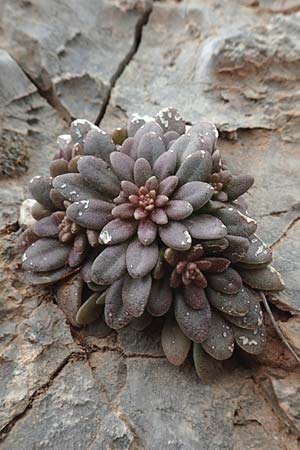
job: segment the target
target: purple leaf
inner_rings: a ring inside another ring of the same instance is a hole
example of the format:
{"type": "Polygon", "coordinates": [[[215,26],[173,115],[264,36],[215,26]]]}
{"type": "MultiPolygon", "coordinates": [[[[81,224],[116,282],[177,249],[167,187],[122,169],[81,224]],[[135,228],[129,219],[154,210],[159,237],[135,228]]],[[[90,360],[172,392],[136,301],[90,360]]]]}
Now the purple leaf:
{"type": "Polygon", "coordinates": [[[68,163],[66,160],[62,159],[57,159],[53,161],[52,161],[49,168],[50,176],[54,178],[55,177],[57,176],[68,172],[68,163]]]}
{"type": "Polygon", "coordinates": [[[212,160],[211,156],[207,151],[201,150],[190,155],[182,162],[177,171],[176,174],[179,180],[179,185],[183,185],[188,182],[197,181],[206,181],[211,174],[212,170],[212,160]]]}
{"type": "Polygon", "coordinates": [[[54,206],[50,198],[50,192],[52,188],[52,181],[51,177],[41,176],[36,176],[30,180],[29,185],[29,189],[32,196],[37,202],[44,206],[47,210],[53,211],[54,206]]]}
{"type": "Polygon", "coordinates": [[[173,193],[176,188],[178,183],[178,179],[177,177],[173,175],[166,178],[159,184],[158,193],[159,194],[169,196],[173,193]]]}
{"type": "Polygon", "coordinates": [[[215,274],[210,274],[206,273],[206,277],[209,283],[210,287],[220,292],[227,294],[235,294],[239,292],[242,287],[242,280],[239,274],[233,268],[229,268],[221,273],[215,274]]]}
{"type": "Polygon", "coordinates": [[[149,162],[152,168],[157,159],[166,151],[165,145],[162,139],[162,137],[152,132],[144,134],[139,143],[137,150],[137,154],[138,158],[144,158],[149,162]]]}
{"type": "MultiPolygon", "coordinates": [[[[197,137],[199,144],[199,149],[204,150],[212,154],[214,151],[216,143],[218,137],[218,133],[217,129],[213,123],[207,122],[199,122],[194,125],[188,130],[188,134],[192,137],[197,137]]],[[[188,153],[184,153],[183,157],[186,158],[188,155],[188,153]]]]}
{"type": "Polygon", "coordinates": [[[192,205],[194,210],[200,209],[206,204],[213,194],[213,190],[212,186],[207,183],[202,182],[198,181],[193,181],[185,184],[178,189],[173,196],[172,199],[188,201],[192,205]]]}
{"type": "Polygon", "coordinates": [[[227,320],[241,328],[250,329],[254,330],[258,328],[262,324],[263,320],[263,315],[262,310],[260,304],[260,297],[256,292],[246,288],[244,288],[247,296],[248,311],[244,316],[240,316],[226,315],[227,320]]]}
{"type": "Polygon", "coordinates": [[[237,176],[233,176],[230,182],[225,186],[223,190],[227,194],[229,202],[236,199],[243,194],[248,191],[253,184],[254,183],[254,179],[252,176],[248,175],[239,175],[237,176]]]}
{"type": "Polygon", "coordinates": [[[71,268],[67,266],[65,266],[57,270],[44,272],[38,272],[26,271],[24,275],[24,279],[25,283],[32,285],[36,285],[45,286],[53,284],[69,276],[73,273],[75,273],[78,269],[71,268]]]}
{"type": "Polygon", "coordinates": [[[151,245],[154,240],[155,240],[157,233],[157,227],[155,223],[148,219],[147,219],[140,221],[138,227],[138,236],[139,240],[144,246],[147,245],[151,245]]]}
{"type": "Polygon", "coordinates": [[[161,181],[168,177],[169,176],[174,175],[174,173],[176,169],[176,157],[175,153],[167,151],[163,153],[162,153],[155,162],[153,168],[153,172],[156,177],[161,181]]]}
{"type": "Polygon", "coordinates": [[[114,197],[118,195],[120,191],[120,183],[116,176],[111,169],[108,164],[100,159],[93,156],[82,156],[78,162],[78,166],[80,173],[85,180],[94,187],[105,197],[114,197]]]}
{"type": "Polygon", "coordinates": [[[133,181],[133,176],[134,160],[129,156],[123,153],[117,151],[111,153],[110,158],[111,164],[114,171],[117,176],[118,176],[119,180],[126,180],[133,181]]]}
{"type": "Polygon", "coordinates": [[[181,365],[186,359],[189,352],[191,346],[191,342],[183,333],[177,324],[173,315],[169,313],[166,319],[162,330],[161,341],[163,350],[169,362],[174,365],[177,366],[181,365]]]}
{"type": "Polygon", "coordinates": [[[157,224],[160,225],[164,225],[168,223],[168,217],[164,209],[160,208],[155,208],[151,213],[151,220],[157,224]]]}
{"type": "Polygon", "coordinates": [[[229,244],[225,251],[221,255],[227,258],[232,262],[235,263],[241,260],[247,253],[249,247],[249,243],[248,239],[240,236],[235,236],[227,235],[226,238],[229,244]]]}
{"type": "Polygon", "coordinates": [[[128,246],[126,254],[126,264],[128,272],[132,278],[138,278],[146,276],[155,266],[159,255],[157,243],[154,243],[148,246],[143,246],[137,238],[128,246]]]}
{"type": "Polygon", "coordinates": [[[140,317],[143,313],[145,309],[147,303],[151,288],[152,282],[152,278],[150,274],[142,278],[134,279],[127,275],[125,278],[122,291],[122,299],[126,310],[131,316],[136,317],[140,317]]]}
{"type": "Polygon", "coordinates": [[[173,200],[169,201],[165,208],[165,211],[168,217],[173,220],[180,220],[184,219],[192,214],[193,210],[193,209],[192,205],[188,202],[183,200],[173,200]]]}
{"type": "Polygon", "coordinates": [[[117,218],[111,221],[104,226],[100,234],[99,239],[100,244],[113,245],[123,242],[127,240],[135,234],[137,229],[138,223],[134,220],[125,220],[117,218]]]}
{"type": "Polygon", "coordinates": [[[267,266],[269,267],[264,267],[260,269],[250,269],[250,270],[239,268],[239,272],[244,282],[249,286],[254,289],[269,291],[275,291],[284,289],[284,282],[281,276],[277,270],[271,266],[267,266]]]}
{"type": "Polygon", "coordinates": [[[170,287],[167,279],[163,279],[161,280],[153,280],[151,289],[147,305],[147,309],[152,316],[157,317],[162,316],[167,313],[171,306],[173,301],[173,297],[172,290],[170,287]]]}
{"type": "Polygon", "coordinates": [[[119,279],[126,273],[126,250],[129,243],[125,242],[117,245],[105,248],[95,260],[92,266],[92,280],[97,284],[101,285],[105,285],[110,284],[119,279]]]}
{"type": "Polygon", "coordinates": [[[206,290],[206,294],[212,306],[224,313],[234,316],[240,317],[245,315],[249,310],[249,296],[247,291],[243,288],[236,294],[225,294],[221,292],[216,291],[208,287],[206,290]]]}
{"type": "Polygon", "coordinates": [[[126,155],[129,156],[134,159],[134,157],[132,154],[132,150],[134,143],[134,138],[132,137],[128,137],[122,144],[120,150],[121,153],[126,155]]]}
{"type": "Polygon", "coordinates": [[[67,209],[66,213],[69,218],[80,226],[94,230],[101,230],[106,223],[113,219],[111,212],[113,207],[113,204],[101,200],[92,199],[88,200],[83,200],[74,203],[70,205],[67,209]]]}
{"type": "Polygon", "coordinates": [[[80,174],[68,173],[69,174],[58,175],[53,181],[53,187],[66,199],[72,202],[89,199],[98,199],[101,197],[100,193],[86,183],[80,174]]]}
{"type": "Polygon", "coordinates": [[[122,299],[122,293],[124,282],[124,277],[119,280],[114,282],[107,291],[105,305],[105,320],[108,326],[116,330],[120,329],[128,325],[133,318],[130,315],[124,306],[122,299]]]}
{"type": "Polygon", "coordinates": [[[139,186],[144,186],[146,182],[153,174],[151,167],[149,163],[146,159],[142,158],[140,158],[136,160],[134,167],[134,180],[138,187],[139,186]]]}
{"type": "Polygon", "coordinates": [[[231,357],[233,353],[234,349],[234,339],[232,330],[228,323],[220,314],[213,310],[212,313],[209,331],[207,338],[202,342],[202,346],[206,352],[214,358],[218,360],[225,360],[231,357]]]}
{"type": "Polygon", "coordinates": [[[155,121],[160,125],[164,132],[169,131],[171,130],[176,132],[180,135],[184,133],[185,131],[185,123],[183,119],[176,108],[172,107],[168,107],[161,110],[157,113],[155,117],[155,121]]]}
{"type": "Polygon", "coordinates": [[[168,224],[159,227],[159,234],[161,239],[166,246],[171,248],[175,250],[183,251],[188,250],[191,246],[192,241],[191,236],[188,230],[182,223],[178,222],[169,222],[168,224]]]}
{"type": "Polygon", "coordinates": [[[249,247],[247,252],[245,256],[241,260],[242,264],[253,265],[262,265],[270,263],[272,260],[272,250],[265,245],[255,234],[249,238],[249,247]]]}
{"type": "Polygon", "coordinates": [[[235,341],[238,346],[248,353],[253,354],[258,354],[262,352],[265,346],[266,340],[266,335],[265,328],[262,323],[256,330],[247,330],[236,327],[232,325],[233,332],[235,341]]]}
{"type": "Polygon", "coordinates": [[[227,235],[227,231],[225,225],[218,219],[210,215],[202,214],[198,214],[200,215],[195,215],[191,217],[184,221],[184,225],[185,225],[193,238],[197,239],[218,239],[222,238],[227,235]]]}
{"type": "Polygon", "coordinates": [[[204,341],[207,337],[209,332],[210,325],[211,313],[210,308],[208,304],[203,309],[199,310],[194,309],[187,305],[181,292],[179,291],[175,291],[175,297],[174,308],[176,320],[181,329],[186,336],[190,339],[195,342],[200,342],[204,341]]]}
{"type": "Polygon", "coordinates": [[[58,225],[65,215],[66,214],[62,212],[60,213],[55,213],[50,216],[43,218],[33,225],[32,229],[35,234],[40,237],[54,237],[58,236],[59,228],[58,230],[58,225]]]}
{"type": "Polygon", "coordinates": [[[184,298],[187,305],[194,309],[202,309],[206,307],[207,307],[208,303],[206,295],[204,289],[197,287],[194,283],[184,287],[184,298]]]}
{"type": "Polygon", "coordinates": [[[55,239],[47,238],[43,238],[33,243],[23,254],[22,263],[22,267],[26,270],[41,272],[45,272],[57,269],[62,267],[66,262],[68,258],[70,250],[70,246],[62,243],[55,239]]]}
{"type": "Polygon", "coordinates": [[[115,144],[113,142],[110,135],[102,130],[98,128],[93,128],[86,134],[84,146],[84,155],[92,155],[97,157],[108,163],[110,162],[110,154],[116,150],[115,144]]]}
{"type": "Polygon", "coordinates": [[[136,211],[136,206],[130,203],[124,203],[114,207],[112,211],[112,215],[117,218],[124,219],[132,219],[134,215],[135,209],[136,211]]]}

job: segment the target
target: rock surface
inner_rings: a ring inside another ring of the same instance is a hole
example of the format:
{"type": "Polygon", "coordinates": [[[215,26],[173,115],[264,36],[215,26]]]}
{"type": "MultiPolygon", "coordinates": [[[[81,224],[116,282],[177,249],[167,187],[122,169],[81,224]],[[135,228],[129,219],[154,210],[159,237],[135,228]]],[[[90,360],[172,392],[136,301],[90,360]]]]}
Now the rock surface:
{"type": "Polygon", "coordinates": [[[274,266],[282,272],[288,289],[269,298],[279,307],[273,311],[285,336],[300,351],[299,327],[300,299],[299,263],[300,245],[299,116],[297,109],[299,74],[299,1],[240,0],[229,2],[196,0],[155,2],[144,0],[120,0],[82,3],[68,0],[51,2],[41,1],[5,1],[0,6],[0,132],[7,142],[15,136],[21,137],[28,152],[28,170],[19,175],[0,177],[0,399],[0,450],[72,450],[156,450],[160,448],[180,450],[296,450],[300,448],[299,399],[300,373],[299,368],[270,326],[267,353],[256,362],[237,358],[225,365],[222,374],[213,382],[204,384],[197,378],[190,357],[181,368],[172,367],[165,360],[158,338],[159,322],[145,333],[127,329],[101,339],[102,330],[94,330],[93,336],[71,329],[50,293],[24,286],[16,244],[20,231],[17,224],[19,206],[27,194],[27,181],[34,174],[46,174],[49,160],[55,152],[56,136],[64,130],[72,115],[101,120],[101,126],[109,130],[126,122],[132,112],[155,113],[163,106],[176,105],[187,120],[194,123],[201,116],[216,122],[221,133],[220,147],[232,167],[255,176],[256,182],[248,198],[249,208],[259,221],[259,234],[274,248],[274,266]],[[49,21],[50,12],[56,20],[49,21]]]}

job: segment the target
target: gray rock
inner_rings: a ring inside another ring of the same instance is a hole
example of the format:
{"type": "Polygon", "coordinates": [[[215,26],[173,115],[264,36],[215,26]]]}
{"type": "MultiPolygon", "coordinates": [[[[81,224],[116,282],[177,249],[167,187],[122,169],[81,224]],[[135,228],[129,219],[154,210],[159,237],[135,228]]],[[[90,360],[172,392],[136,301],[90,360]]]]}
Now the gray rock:
{"type": "Polygon", "coordinates": [[[65,116],[80,117],[94,121],[98,115],[100,108],[105,105],[115,76],[125,64],[136,44],[136,32],[150,12],[151,4],[150,0],[138,1],[113,1],[105,0],[100,3],[96,0],[89,2],[88,7],[85,3],[56,0],[51,3],[51,15],[56,20],[49,20],[49,2],[34,0],[29,2],[6,2],[3,8],[0,21],[1,43],[47,96],[50,102],[65,116]]]}
{"type": "MultiPolygon", "coordinates": [[[[202,118],[213,121],[221,131],[230,132],[243,128],[251,129],[258,128],[274,129],[279,126],[283,129],[282,138],[286,140],[298,140],[299,121],[293,111],[298,100],[294,92],[294,81],[299,63],[299,12],[285,16],[277,15],[271,16],[265,9],[245,8],[241,1],[207,3],[201,0],[184,3],[157,3],[143,32],[143,39],[137,53],[118,81],[113,90],[108,110],[115,119],[120,117],[120,110],[128,117],[134,112],[154,114],[161,108],[174,103],[185,119],[193,123],[202,118]]],[[[102,123],[107,127],[112,123],[108,120],[102,123]]]]}

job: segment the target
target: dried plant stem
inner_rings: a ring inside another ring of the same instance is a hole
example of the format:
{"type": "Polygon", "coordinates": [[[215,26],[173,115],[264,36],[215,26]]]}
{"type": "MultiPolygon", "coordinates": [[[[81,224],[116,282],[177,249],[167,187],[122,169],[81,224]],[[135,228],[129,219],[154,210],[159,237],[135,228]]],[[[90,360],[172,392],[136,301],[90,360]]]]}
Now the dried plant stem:
{"type": "Polygon", "coordinates": [[[264,293],[260,292],[259,294],[261,298],[265,308],[277,333],[280,338],[285,346],[287,347],[290,352],[294,357],[300,365],[300,358],[297,354],[294,349],[290,344],[280,329],[274,317],[267,300],[264,293]]]}

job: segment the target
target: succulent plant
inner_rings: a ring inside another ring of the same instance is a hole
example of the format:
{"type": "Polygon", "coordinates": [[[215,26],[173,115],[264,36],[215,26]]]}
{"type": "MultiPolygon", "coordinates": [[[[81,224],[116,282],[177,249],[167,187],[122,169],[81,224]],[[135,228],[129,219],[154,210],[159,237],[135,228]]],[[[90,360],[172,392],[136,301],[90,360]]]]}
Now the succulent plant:
{"type": "Polygon", "coordinates": [[[253,184],[253,177],[246,175],[232,175],[222,159],[216,145],[218,134],[216,127],[209,122],[200,122],[188,128],[176,108],[164,108],[155,118],[132,116],[126,129],[117,129],[111,136],[86,120],[76,120],[71,125],[70,134],[58,138],[58,150],[50,166],[50,176],[36,177],[30,183],[31,194],[36,200],[32,213],[37,222],[22,236],[23,264],[28,282],[40,285],[57,284],[57,301],[74,327],[98,321],[116,330],[129,325],[142,331],[154,317],[163,317],[162,346],[169,361],[177,365],[182,364],[189,352],[192,342],[196,371],[209,356],[219,360],[230,358],[236,345],[252,355],[261,352],[266,341],[259,292],[283,289],[283,283],[277,271],[270,264],[273,254],[256,235],[257,223],[248,215],[246,202],[242,196],[253,184]]]}

